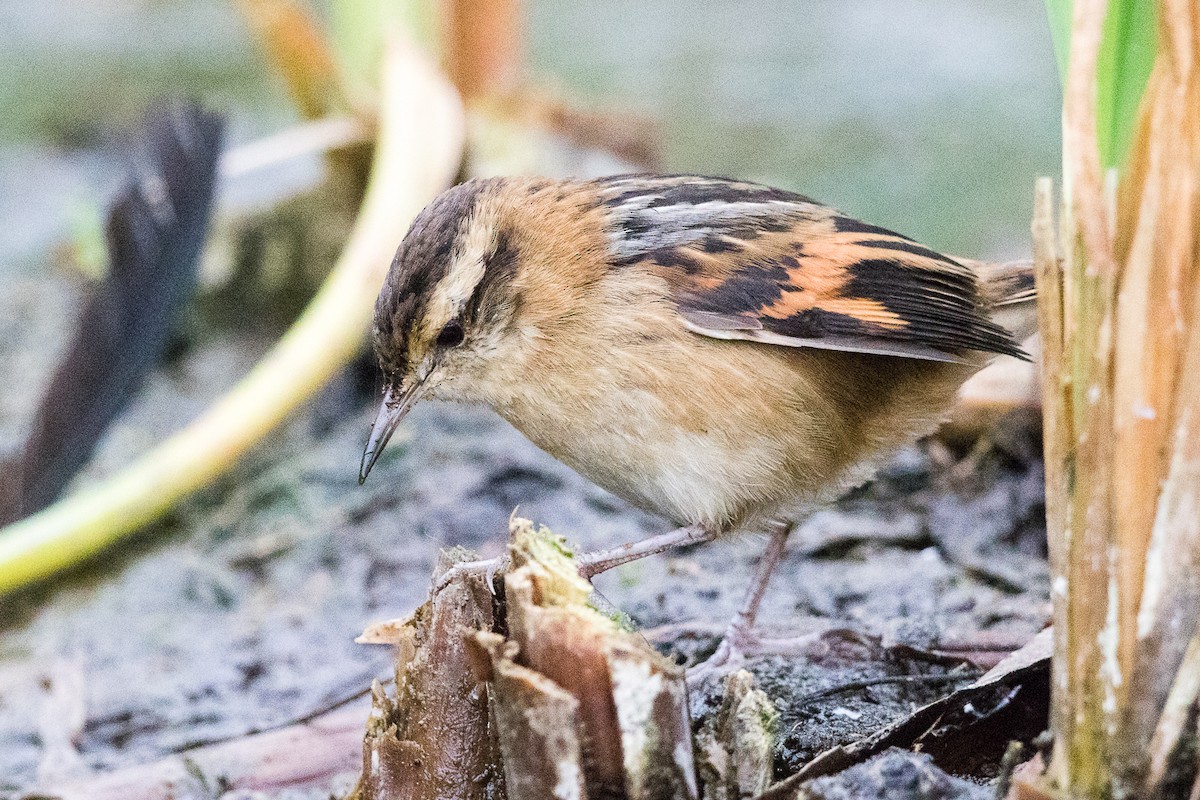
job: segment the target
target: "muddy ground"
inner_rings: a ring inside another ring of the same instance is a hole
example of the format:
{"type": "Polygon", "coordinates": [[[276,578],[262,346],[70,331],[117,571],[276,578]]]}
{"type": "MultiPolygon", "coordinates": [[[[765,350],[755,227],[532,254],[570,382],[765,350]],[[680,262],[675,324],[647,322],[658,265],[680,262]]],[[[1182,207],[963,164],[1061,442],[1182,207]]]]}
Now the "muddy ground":
{"type": "MultiPolygon", "coordinates": [[[[666,523],[625,506],[540,452],[488,411],[428,404],[416,410],[362,488],[355,479],[377,379],[366,360],[341,378],[226,477],[137,538],[51,585],[0,602],[0,798],[17,797],[35,784],[46,747],[80,729],[73,748],[42,764],[42,779],[77,777],[148,761],[196,745],[288,723],[354,694],[392,669],[388,651],[352,643],[364,625],[408,613],[424,599],[438,548],[464,544],[486,557],[500,552],[513,507],[589,549],[664,531],[666,523]]],[[[1028,187],[1057,164],[1058,98],[1044,11],[1036,0],[921,3],[820,4],[803,26],[777,24],[797,14],[788,2],[761,2],[747,19],[714,2],[679,16],[670,0],[592,6],[542,0],[530,3],[533,71],[587,104],[632,107],[661,122],[666,169],[746,176],[797,189],[947,250],[1000,259],[1027,254],[1028,187]]],[[[851,741],[970,680],[931,652],[972,648],[995,655],[1019,645],[1046,623],[1048,608],[1037,421],[1015,415],[976,440],[924,442],[897,455],[873,483],[807,521],[795,536],[763,608],[764,628],[777,639],[828,628],[843,631],[826,646],[749,663],[781,712],[775,769],[782,777],[829,745],[851,741]]],[[[0,11],[0,66],[19,79],[1,88],[0,160],[0,456],[17,447],[86,283],[75,265],[126,162],[121,139],[150,99],[164,93],[199,94],[231,116],[231,143],[279,130],[296,117],[227,3],[160,0],[96,0],[22,1],[0,11]]],[[[231,312],[203,303],[189,317],[171,356],[108,435],[82,481],[108,475],[195,415],[253,365],[287,321],[266,299],[231,312]]],[[[764,541],[749,535],[624,567],[596,580],[606,602],[630,615],[654,645],[684,661],[705,657],[736,607],[764,541]]],[[[309,171],[221,189],[221,223],[313,179],[309,171]]],[[[890,772],[925,786],[920,767],[888,760],[858,777],[890,772]]],[[[692,696],[698,718],[714,707],[709,685],[692,696]]],[[[206,256],[208,265],[230,258],[226,238],[206,256]]],[[[337,251],[325,236],[313,274],[337,251]]],[[[939,797],[967,790],[931,779],[939,797]]],[[[348,784],[347,778],[305,797],[321,797],[348,784]]],[[[822,796],[845,797],[846,782],[822,796]]]]}
{"type": "MultiPolygon", "coordinates": [[[[73,772],[108,770],[299,718],[390,674],[390,653],[351,641],[371,621],[404,616],[424,599],[438,548],[462,544],[486,556],[499,553],[513,508],[588,547],[608,546],[663,530],[664,522],[629,508],[546,456],[487,410],[430,404],[419,409],[361,488],[355,473],[368,420],[371,382],[361,374],[342,381],[227,479],[130,544],[51,587],[4,602],[0,681],[0,789],[14,794],[34,783],[41,750],[45,680],[66,669],[82,675],[84,722],[73,772]]],[[[966,454],[935,439],[897,455],[876,481],[807,521],[796,535],[764,606],[764,626],[775,636],[835,627],[930,651],[975,644],[1014,648],[1045,624],[1048,608],[1037,435],[1025,420],[1013,417],[966,454]]],[[[784,776],[830,745],[848,742],[951,690],[955,682],[891,683],[806,701],[829,688],[885,675],[944,673],[945,664],[884,656],[866,639],[810,654],[814,668],[796,671],[797,658],[766,657],[751,664],[782,714],[776,769],[784,776]]],[[[629,614],[657,647],[682,659],[704,657],[739,601],[763,540],[745,536],[626,566],[596,580],[606,601],[629,614]]],[[[261,342],[218,341],[196,348],[155,377],[149,390],[107,442],[98,463],[112,463],[151,440],[159,405],[198,401],[222,385],[223,367],[246,358],[261,342]]],[[[708,705],[698,689],[693,712],[702,717],[708,705]]]]}

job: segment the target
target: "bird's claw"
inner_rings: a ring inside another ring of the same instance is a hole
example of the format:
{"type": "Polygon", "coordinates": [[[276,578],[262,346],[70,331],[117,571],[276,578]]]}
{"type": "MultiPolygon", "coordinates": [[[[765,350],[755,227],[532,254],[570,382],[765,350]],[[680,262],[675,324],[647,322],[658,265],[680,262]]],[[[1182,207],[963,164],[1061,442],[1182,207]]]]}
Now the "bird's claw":
{"type": "Polygon", "coordinates": [[[752,651],[759,638],[753,630],[733,624],[726,631],[716,650],[705,660],[689,668],[686,672],[687,683],[695,683],[703,680],[715,673],[728,672],[741,665],[746,659],[748,652],[752,651]]]}
{"type": "Polygon", "coordinates": [[[495,586],[494,581],[496,574],[508,564],[508,556],[501,556],[496,558],[457,563],[441,574],[435,582],[432,594],[436,595],[446,588],[449,584],[458,579],[469,576],[483,576],[484,580],[489,591],[495,594],[495,586]]]}

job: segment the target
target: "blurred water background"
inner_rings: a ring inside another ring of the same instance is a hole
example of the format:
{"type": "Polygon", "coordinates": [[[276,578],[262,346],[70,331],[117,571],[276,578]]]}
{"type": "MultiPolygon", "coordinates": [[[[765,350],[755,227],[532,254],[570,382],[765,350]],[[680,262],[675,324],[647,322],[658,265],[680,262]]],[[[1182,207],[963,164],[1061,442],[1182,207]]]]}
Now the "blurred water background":
{"type": "MultiPolygon", "coordinates": [[[[733,3],[720,0],[611,0],[601,3],[528,0],[528,29],[532,78],[558,87],[583,105],[631,107],[661,122],[668,169],[747,177],[795,189],[944,249],[974,256],[1020,255],[1026,247],[1032,177],[1057,172],[1059,93],[1043,5],[1037,0],[770,0],[733,3]]],[[[269,73],[230,3],[219,0],[3,0],[0,7],[0,273],[44,267],[48,250],[103,199],[121,165],[110,158],[114,136],[134,124],[150,99],[166,94],[194,95],[232,115],[232,142],[272,132],[295,118],[279,82],[269,73]]]]}

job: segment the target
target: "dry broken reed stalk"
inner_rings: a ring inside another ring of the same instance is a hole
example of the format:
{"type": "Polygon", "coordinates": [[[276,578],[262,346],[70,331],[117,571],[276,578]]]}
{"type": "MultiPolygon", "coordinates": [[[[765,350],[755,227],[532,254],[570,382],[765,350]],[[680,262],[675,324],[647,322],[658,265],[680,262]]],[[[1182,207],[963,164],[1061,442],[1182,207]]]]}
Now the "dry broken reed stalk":
{"type": "Polygon", "coordinates": [[[1200,326],[1197,322],[1200,223],[1200,1],[1163,0],[1158,4],[1159,48],[1141,103],[1127,162],[1121,170],[1105,170],[1097,135],[1097,68],[1106,34],[1106,15],[1129,13],[1118,0],[1075,0],[1064,111],[1064,201],[1056,238],[1049,182],[1039,182],[1033,233],[1042,307],[1044,412],[1046,425],[1047,503],[1056,627],[1054,754],[1048,778],[1066,797],[1198,797],[1196,719],[1200,693],[1200,326]]]}
{"type": "MultiPolygon", "coordinates": [[[[362,777],[350,800],[553,800],[557,798],[624,798],[628,800],[699,800],[683,671],[654,651],[646,641],[590,605],[592,590],[560,538],[524,519],[511,522],[510,566],[502,572],[503,592],[493,598],[483,576],[465,575],[453,580],[406,620],[372,626],[359,642],[392,644],[396,649],[396,689],[393,697],[376,687],[364,745],[362,777]]],[[[705,730],[701,761],[713,785],[704,798],[748,797],[765,787],[772,773],[770,703],[745,672],[731,682],[720,722],[705,730]]],[[[443,556],[440,571],[467,557],[462,551],[443,556]]]]}

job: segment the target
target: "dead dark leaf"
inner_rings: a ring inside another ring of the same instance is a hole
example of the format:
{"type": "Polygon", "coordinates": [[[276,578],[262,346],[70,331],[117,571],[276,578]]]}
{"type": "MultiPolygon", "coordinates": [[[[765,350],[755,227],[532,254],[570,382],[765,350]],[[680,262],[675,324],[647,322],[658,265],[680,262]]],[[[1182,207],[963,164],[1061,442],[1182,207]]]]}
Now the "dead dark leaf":
{"type": "Polygon", "coordinates": [[[107,427],[131,399],[145,374],[161,360],[181,310],[186,306],[195,285],[197,262],[208,224],[223,124],[220,117],[193,104],[162,105],[149,112],[143,132],[143,155],[134,174],[110,206],[107,224],[109,272],[80,313],[74,336],[45,393],[21,457],[12,463],[2,482],[10,487],[0,497],[0,524],[37,512],[54,501],[84,464],[107,427]]]}
{"type": "Polygon", "coordinates": [[[803,784],[815,778],[836,773],[861,763],[889,748],[898,747],[928,753],[939,767],[953,774],[991,778],[990,772],[1001,760],[1010,740],[1033,739],[1048,725],[1050,632],[1048,628],[999,665],[972,684],[924,707],[875,735],[846,746],[830,749],[811,761],[795,774],[767,790],[758,800],[791,800],[803,784]]]}

